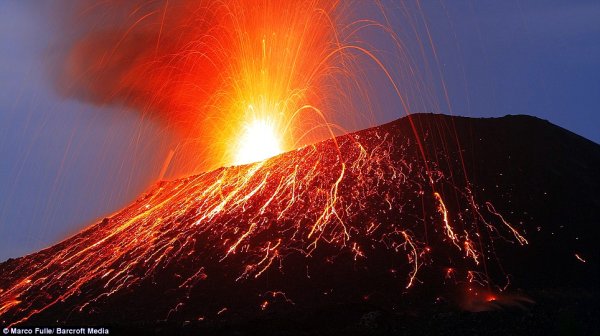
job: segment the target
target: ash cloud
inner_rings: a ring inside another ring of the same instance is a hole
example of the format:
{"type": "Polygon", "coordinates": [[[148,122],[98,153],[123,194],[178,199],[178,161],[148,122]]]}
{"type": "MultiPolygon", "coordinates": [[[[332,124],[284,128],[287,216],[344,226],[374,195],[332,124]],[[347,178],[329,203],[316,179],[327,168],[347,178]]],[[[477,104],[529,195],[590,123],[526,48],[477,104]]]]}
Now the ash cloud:
{"type": "MultiPolygon", "coordinates": [[[[63,51],[53,74],[58,88],[66,96],[101,105],[108,104],[121,104],[158,119],[179,131],[187,130],[201,119],[203,111],[200,107],[217,87],[219,69],[224,67],[218,62],[225,61],[216,52],[214,37],[222,25],[219,18],[219,9],[208,3],[193,3],[182,1],[104,1],[99,3],[92,1],[61,3],[57,20],[63,31],[63,51]]],[[[221,49],[227,42],[227,34],[219,34],[219,42],[221,49]]]]}

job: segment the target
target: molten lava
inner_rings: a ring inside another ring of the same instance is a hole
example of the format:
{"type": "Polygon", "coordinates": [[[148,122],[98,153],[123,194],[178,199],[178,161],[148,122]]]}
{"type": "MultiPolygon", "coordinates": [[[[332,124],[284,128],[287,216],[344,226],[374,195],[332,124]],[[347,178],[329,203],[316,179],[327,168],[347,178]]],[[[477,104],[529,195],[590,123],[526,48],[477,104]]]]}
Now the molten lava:
{"type": "Polygon", "coordinates": [[[235,160],[235,164],[246,164],[261,161],[281,153],[281,141],[273,123],[269,120],[254,120],[245,125],[243,134],[241,137],[237,146],[237,152],[235,160]]]}
{"type": "MultiPolygon", "coordinates": [[[[518,244],[526,244],[518,226],[509,224],[493,206],[481,207],[465,184],[456,184],[456,177],[438,167],[429,171],[420,160],[420,151],[406,120],[401,122],[333,139],[253,164],[225,168],[182,179],[161,183],[120,212],[49,249],[0,265],[0,315],[3,325],[30,321],[114,320],[114,307],[125,308],[118,302],[147,302],[154,309],[138,318],[165,319],[210,319],[234,313],[275,309],[279,305],[311,304],[311,295],[348,300],[354,296],[362,301],[368,292],[386,290],[387,295],[400,295],[412,287],[446,283],[450,279],[487,289],[491,280],[487,273],[495,264],[490,262],[497,237],[518,244]],[[363,288],[366,292],[345,292],[344,288],[363,288]]],[[[429,162],[428,167],[456,161],[438,154],[438,161],[429,162]]],[[[264,123],[247,133],[258,136],[254,131],[265,132],[264,123]]]]}

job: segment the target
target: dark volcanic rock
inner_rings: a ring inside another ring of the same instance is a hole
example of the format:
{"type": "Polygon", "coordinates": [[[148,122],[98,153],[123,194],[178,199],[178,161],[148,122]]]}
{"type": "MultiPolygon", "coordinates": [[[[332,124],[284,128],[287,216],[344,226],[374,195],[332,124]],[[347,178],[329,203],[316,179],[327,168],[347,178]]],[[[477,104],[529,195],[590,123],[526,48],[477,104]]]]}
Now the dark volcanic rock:
{"type": "Polygon", "coordinates": [[[117,331],[194,334],[200,332],[229,334],[339,334],[434,334],[481,333],[489,334],[598,333],[598,235],[600,200],[600,146],[542,120],[527,116],[480,119],[421,114],[283,154],[260,164],[225,168],[175,181],[161,182],[121,212],[46,250],[0,264],[0,320],[3,324],[114,325],[117,331]]]}

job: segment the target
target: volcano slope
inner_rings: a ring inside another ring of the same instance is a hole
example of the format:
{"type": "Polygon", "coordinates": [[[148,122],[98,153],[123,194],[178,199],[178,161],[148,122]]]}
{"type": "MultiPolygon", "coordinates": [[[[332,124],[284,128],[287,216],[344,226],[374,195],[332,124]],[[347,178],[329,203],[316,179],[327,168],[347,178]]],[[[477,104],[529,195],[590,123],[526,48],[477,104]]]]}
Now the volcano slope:
{"type": "MultiPolygon", "coordinates": [[[[191,177],[158,183],[130,206],[58,244],[34,254],[0,263],[0,320],[3,325],[110,325],[161,332],[163,326],[193,333],[199,331],[289,333],[303,329],[321,333],[350,330],[423,333],[455,327],[458,333],[477,324],[477,318],[493,320],[504,333],[507,320],[485,315],[459,315],[459,310],[481,311],[527,305],[530,312],[532,302],[561,296],[560,306],[572,302],[584,302],[586,317],[576,308],[565,324],[588,332],[597,322],[597,308],[587,309],[590,298],[597,298],[598,262],[598,214],[600,207],[600,146],[543,120],[527,116],[510,116],[494,119],[477,119],[418,113],[382,126],[339,137],[277,156],[261,163],[224,168],[191,177]]],[[[529,321],[539,330],[553,330],[562,326],[545,323],[556,315],[552,304],[542,320],[529,321]]],[[[494,330],[489,321],[479,326],[484,330],[494,330]]]]}

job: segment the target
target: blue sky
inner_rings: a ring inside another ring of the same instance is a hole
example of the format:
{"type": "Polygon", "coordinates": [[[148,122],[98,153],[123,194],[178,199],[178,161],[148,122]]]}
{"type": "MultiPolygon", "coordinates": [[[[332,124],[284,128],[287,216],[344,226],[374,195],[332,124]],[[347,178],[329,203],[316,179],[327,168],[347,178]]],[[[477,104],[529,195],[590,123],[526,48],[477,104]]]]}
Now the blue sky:
{"type": "MultiPolygon", "coordinates": [[[[122,107],[100,107],[59,97],[48,77],[48,60],[61,39],[48,14],[54,8],[51,2],[4,0],[0,4],[0,260],[23,255],[51,245],[100,218],[114,212],[148,188],[157,176],[163,161],[174,141],[169,133],[135,113],[119,113],[122,107]]],[[[530,114],[550,121],[600,144],[600,1],[456,1],[426,1],[421,4],[437,51],[437,61],[429,51],[427,61],[435,71],[434,99],[441,102],[438,112],[477,117],[495,117],[510,114],[530,114]],[[449,104],[444,100],[440,77],[448,90],[449,104]]],[[[383,123],[401,116],[390,101],[389,106],[376,113],[374,123],[383,123]]],[[[391,24],[402,31],[403,17],[391,12],[391,24]]],[[[365,123],[354,128],[373,126],[365,123]]]]}
{"type": "Polygon", "coordinates": [[[446,83],[449,88],[454,113],[478,116],[497,116],[505,114],[530,114],[546,119],[600,144],[600,42],[600,3],[596,1],[548,1],[450,1],[446,4],[447,18],[436,2],[427,2],[430,21],[435,30],[436,42],[446,69],[446,83]],[[460,70],[464,69],[464,81],[460,70]]]}

